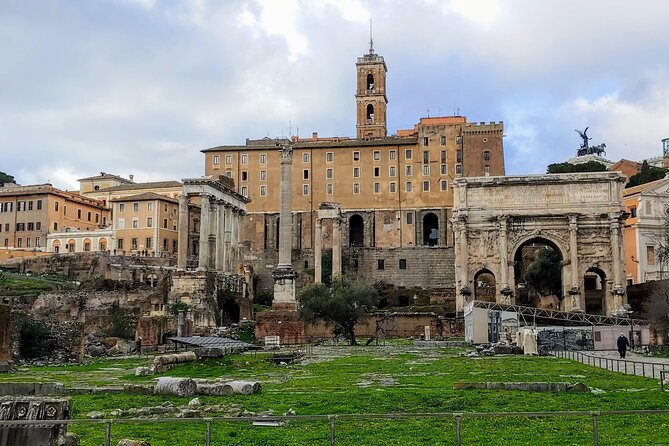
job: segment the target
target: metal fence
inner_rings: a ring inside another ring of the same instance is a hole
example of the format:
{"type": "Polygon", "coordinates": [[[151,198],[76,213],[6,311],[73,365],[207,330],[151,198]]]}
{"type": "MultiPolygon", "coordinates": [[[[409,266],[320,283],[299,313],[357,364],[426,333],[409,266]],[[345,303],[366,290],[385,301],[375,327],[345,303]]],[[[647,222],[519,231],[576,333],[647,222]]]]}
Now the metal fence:
{"type": "Polygon", "coordinates": [[[112,426],[122,424],[185,423],[195,423],[204,424],[204,446],[212,446],[212,423],[252,423],[259,422],[265,424],[273,422],[278,423],[289,421],[316,421],[327,422],[329,427],[329,442],[331,446],[336,446],[337,421],[351,420],[366,421],[374,420],[439,419],[451,419],[455,421],[454,441],[457,446],[461,446],[463,440],[462,429],[465,419],[470,418],[546,418],[585,417],[590,418],[592,422],[592,440],[594,446],[599,446],[599,432],[598,421],[601,416],[653,416],[664,415],[669,416],[669,410],[632,410],[628,411],[568,411],[546,412],[503,412],[421,413],[373,414],[356,414],[288,416],[246,417],[179,418],[135,419],[109,419],[99,420],[83,419],[61,420],[24,420],[0,421],[0,433],[3,428],[16,427],[49,427],[57,425],[95,424],[105,429],[104,446],[112,446],[112,426]]]}
{"type": "Polygon", "coordinates": [[[551,352],[552,355],[561,358],[571,359],[587,365],[603,368],[612,371],[656,379],[661,379],[665,373],[661,373],[667,370],[667,364],[614,358],[605,358],[593,355],[589,355],[579,351],[556,350],[551,352]]]}

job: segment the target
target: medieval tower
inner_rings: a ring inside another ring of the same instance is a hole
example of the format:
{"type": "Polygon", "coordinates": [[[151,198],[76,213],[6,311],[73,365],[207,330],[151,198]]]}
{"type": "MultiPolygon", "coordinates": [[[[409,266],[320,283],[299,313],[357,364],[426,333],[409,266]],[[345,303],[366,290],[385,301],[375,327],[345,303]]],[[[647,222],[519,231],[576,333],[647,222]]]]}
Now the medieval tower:
{"type": "Polygon", "coordinates": [[[386,117],[387,101],[386,90],[386,76],[387,68],[383,57],[374,53],[372,40],[370,40],[370,48],[368,53],[358,58],[356,63],[357,79],[356,105],[357,119],[357,139],[385,138],[387,134],[386,117]]]}

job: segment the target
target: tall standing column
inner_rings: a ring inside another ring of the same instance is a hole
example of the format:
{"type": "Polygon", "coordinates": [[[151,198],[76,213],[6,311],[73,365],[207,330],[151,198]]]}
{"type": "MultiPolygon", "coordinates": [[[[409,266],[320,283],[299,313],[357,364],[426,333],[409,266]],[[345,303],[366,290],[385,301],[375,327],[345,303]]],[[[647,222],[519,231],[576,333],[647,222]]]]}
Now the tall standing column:
{"type": "Polygon", "coordinates": [[[580,270],[578,256],[578,224],[577,215],[569,215],[569,222],[570,244],[571,283],[571,287],[569,291],[571,298],[571,307],[568,311],[574,311],[581,312],[582,310],[580,289],[579,270],[580,270]]]}
{"type": "Polygon", "coordinates": [[[509,281],[508,249],[507,224],[507,218],[504,217],[499,220],[499,245],[500,267],[499,273],[501,282],[500,295],[503,304],[512,304],[511,299],[512,291],[509,285],[509,281]]]}
{"type": "Polygon", "coordinates": [[[332,277],[340,277],[342,274],[342,262],[341,239],[341,222],[340,218],[333,218],[332,221],[333,230],[332,231],[332,277]]]}
{"type": "Polygon", "coordinates": [[[468,246],[466,222],[463,218],[459,223],[460,227],[459,254],[459,280],[460,288],[458,291],[458,295],[460,299],[460,305],[455,309],[458,311],[462,311],[468,302],[471,295],[471,291],[468,286],[468,246]]]}
{"type": "Polygon", "coordinates": [[[231,246],[232,228],[233,214],[232,207],[227,207],[225,211],[225,224],[224,263],[224,269],[229,272],[231,272],[231,246]]]}
{"type": "Polygon", "coordinates": [[[279,240],[279,256],[277,268],[273,271],[274,285],[274,299],[273,308],[279,309],[296,310],[295,287],[295,280],[297,276],[292,267],[291,245],[292,207],[291,202],[293,190],[292,189],[292,167],[293,151],[291,147],[281,147],[281,190],[279,240]]]}
{"type": "Polygon", "coordinates": [[[199,253],[199,260],[198,269],[206,269],[209,264],[209,246],[210,218],[210,196],[207,194],[203,194],[202,197],[201,207],[200,224],[199,253]]]}
{"type": "Polygon", "coordinates": [[[218,214],[218,206],[215,200],[210,199],[210,208],[208,244],[208,261],[207,265],[206,265],[208,269],[215,269],[216,249],[217,238],[218,214]]]}
{"type": "Polygon", "coordinates": [[[617,315],[623,315],[627,313],[623,305],[623,298],[625,291],[621,281],[624,266],[621,262],[620,224],[617,216],[611,219],[610,227],[612,256],[613,286],[612,292],[613,296],[613,310],[610,314],[617,315]]]}
{"type": "Polygon", "coordinates": [[[315,283],[321,283],[322,279],[322,221],[320,218],[316,218],[315,226],[314,249],[314,273],[315,271],[314,280],[315,283]]]}
{"type": "Polygon", "coordinates": [[[217,203],[217,214],[216,237],[215,269],[222,272],[225,268],[224,260],[225,240],[225,226],[227,223],[225,216],[226,210],[225,203],[221,201],[217,203]]]}
{"type": "MultiPolygon", "coordinates": [[[[187,267],[188,247],[189,243],[188,239],[189,225],[189,198],[187,194],[183,193],[179,198],[179,208],[178,231],[178,241],[177,264],[178,268],[183,270],[187,267]]],[[[156,219],[156,226],[158,223],[156,219]]],[[[158,242],[156,238],[156,245],[158,242]]]]}

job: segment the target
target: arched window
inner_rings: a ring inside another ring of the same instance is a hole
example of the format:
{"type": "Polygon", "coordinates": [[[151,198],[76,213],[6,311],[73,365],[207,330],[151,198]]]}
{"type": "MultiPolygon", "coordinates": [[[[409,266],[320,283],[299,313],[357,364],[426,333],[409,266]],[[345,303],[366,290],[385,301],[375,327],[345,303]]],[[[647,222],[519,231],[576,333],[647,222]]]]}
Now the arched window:
{"type": "Polygon", "coordinates": [[[439,239],[439,218],[433,213],[431,212],[424,215],[423,220],[423,245],[428,246],[434,246],[438,245],[439,239]]]}
{"type": "Polygon", "coordinates": [[[374,77],[371,73],[367,75],[367,90],[374,90],[374,77]]]}
{"type": "Polygon", "coordinates": [[[366,111],[367,121],[368,124],[373,124],[374,122],[374,107],[372,104],[368,104],[367,107],[366,111]]]}

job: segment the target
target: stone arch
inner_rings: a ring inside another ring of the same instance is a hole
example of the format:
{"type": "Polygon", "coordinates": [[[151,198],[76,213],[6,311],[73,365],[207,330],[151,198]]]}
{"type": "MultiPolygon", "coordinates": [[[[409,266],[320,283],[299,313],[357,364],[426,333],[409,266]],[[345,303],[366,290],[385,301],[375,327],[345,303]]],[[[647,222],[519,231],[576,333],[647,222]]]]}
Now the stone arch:
{"type": "Polygon", "coordinates": [[[86,238],[83,242],[83,250],[84,252],[88,252],[92,251],[93,248],[92,243],[90,238],[86,238]]]}
{"type": "Polygon", "coordinates": [[[439,219],[437,215],[433,212],[429,212],[423,215],[423,245],[428,246],[434,246],[438,245],[439,241],[439,219]]]}
{"type": "Polygon", "coordinates": [[[494,274],[489,269],[484,268],[475,273],[474,278],[474,299],[482,301],[495,302],[496,300],[496,279],[494,274]]]}
{"type": "Polygon", "coordinates": [[[106,238],[102,237],[104,238],[99,239],[98,244],[98,250],[103,252],[108,250],[108,243],[106,238]]]}
{"type": "Polygon", "coordinates": [[[349,219],[349,246],[354,247],[363,247],[364,245],[365,235],[364,220],[362,216],[358,214],[353,214],[349,219]]]}
{"type": "Polygon", "coordinates": [[[585,311],[589,314],[605,314],[607,287],[606,273],[603,270],[597,267],[589,267],[586,271],[583,277],[583,285],[585,304],[585,311]]]}
{"type": "Polygon", "coordinates": [[[368,72],[366,80],[367,78],[366,89],[369,90],[373,90],[374,88],[375,83],[374,82],[374,75],[371,73],[369,73],[368,72]]]}
{"type": "Polygon", "coordinates": [[[530,290],[522,279],[526,269],[542,249],[549,248],[553,250],[558,256],[562,264],[566,258],[567,252],[562,248],[561,244],[552,237],[541,234],[534,234],[524,237],[516,243],[511,251],[514,268],[513,274],[515,287],[514,294],[516,298],[516,304],[526,306],[530,306],[559,310],[564,296],[565,272],[565,268],[560,264],[559,285],[556,284],[551,294],[542,294],[535,290],[530,290]]]}
{"type": "Polygon", "coordinates": [[[74,239],[69,239],[66,246],[67,250],[67,252],[73,253],[76,252],[76,243],[74,239]]]}
{"type": "Polygon", "coordinates": [[[61,248],[61,244],[59,240],[54,240],[52,243],[52,252],[59,253],[61,248]]]}

